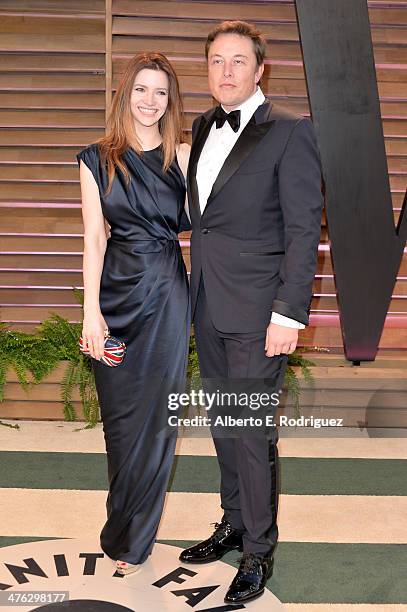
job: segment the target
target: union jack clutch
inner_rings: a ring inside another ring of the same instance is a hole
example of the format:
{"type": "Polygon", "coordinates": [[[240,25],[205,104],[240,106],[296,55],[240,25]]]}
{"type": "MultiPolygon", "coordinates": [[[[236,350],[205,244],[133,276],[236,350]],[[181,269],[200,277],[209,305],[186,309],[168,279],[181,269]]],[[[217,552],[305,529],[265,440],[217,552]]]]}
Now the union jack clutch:
{"type": "MultiPolygon", "coordinates": [[[[104,364],[111,367],[115,367],[119,365],[123,361],[126,351],[126,347],[125,343],[105,332],[104,349],[104,354],[100,360],[104,364]]],[[[88,348],[84,344],[83,338],[81,336],[79,342],[80,349],[85,355],[89,355],[90,353],[88,348]]]]}

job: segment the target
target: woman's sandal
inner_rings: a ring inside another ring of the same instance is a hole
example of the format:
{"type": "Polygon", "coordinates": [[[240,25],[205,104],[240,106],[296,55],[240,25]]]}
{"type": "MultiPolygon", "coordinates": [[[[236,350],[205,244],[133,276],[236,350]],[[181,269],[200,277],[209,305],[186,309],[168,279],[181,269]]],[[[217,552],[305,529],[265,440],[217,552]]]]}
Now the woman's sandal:
{"type": "Polygon", "coordinates": [[[116,563],[116,571],[121,575],[126,575],[131,573],[135,573],[141,569],[141,564],[131,564],[123,561],[117,560],[116,563]]]}

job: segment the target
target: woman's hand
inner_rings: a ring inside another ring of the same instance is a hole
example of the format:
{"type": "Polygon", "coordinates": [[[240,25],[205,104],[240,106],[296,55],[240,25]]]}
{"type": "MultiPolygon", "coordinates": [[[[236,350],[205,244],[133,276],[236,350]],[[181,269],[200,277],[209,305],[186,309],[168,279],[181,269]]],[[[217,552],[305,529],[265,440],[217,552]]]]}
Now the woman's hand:
{"type": "Polygon", "coordinates": [[[87,344],[91,356],[99,361],[104,354],[104,345],[105,331],[108,327],[100,311],[96,311],[85,313],[83,322],[82,335],[85,347],[87,344]]]}

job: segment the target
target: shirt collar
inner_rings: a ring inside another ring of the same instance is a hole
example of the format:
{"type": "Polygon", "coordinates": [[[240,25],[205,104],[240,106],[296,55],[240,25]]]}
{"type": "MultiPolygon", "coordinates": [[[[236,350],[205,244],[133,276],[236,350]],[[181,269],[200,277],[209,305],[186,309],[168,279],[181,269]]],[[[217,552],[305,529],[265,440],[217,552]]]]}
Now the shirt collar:
{"type": "Polygon", "coordinates": [[[240,105],[235,109],[241,111],[241,125],[247,123],[259,106],[265,102],[265,97],[260,87],[257,87],[256,91],[246,100],[240,105]]]}

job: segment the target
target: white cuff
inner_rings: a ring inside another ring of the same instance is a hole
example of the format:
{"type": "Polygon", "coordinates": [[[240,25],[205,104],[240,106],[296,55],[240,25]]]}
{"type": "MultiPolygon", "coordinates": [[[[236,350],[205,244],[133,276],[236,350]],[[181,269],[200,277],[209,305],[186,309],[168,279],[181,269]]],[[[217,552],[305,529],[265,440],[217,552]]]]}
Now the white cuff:
{"type": "Polygon", "coordinates": [[[271,318],[270,322],[275,324],[280,325],[287,327],[299,329],[304,329],[305,325],[295,320],[285,316],[278,313],[273,312],[271,316],[271,318]]]}

